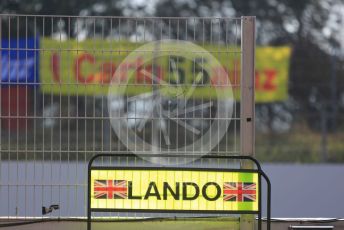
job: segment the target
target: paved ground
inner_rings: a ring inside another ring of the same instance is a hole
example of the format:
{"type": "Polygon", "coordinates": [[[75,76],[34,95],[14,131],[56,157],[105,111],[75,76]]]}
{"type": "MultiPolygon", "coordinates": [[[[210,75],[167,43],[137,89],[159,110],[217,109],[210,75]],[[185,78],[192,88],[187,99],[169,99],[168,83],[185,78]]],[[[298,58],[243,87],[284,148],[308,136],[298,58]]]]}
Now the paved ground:
{"type": "MultiPolygon", "coordinates": [[[[112,230],[114,229],[119,230],[123,229],[128,230],[134,230],[138,229],[143,230],[177,230],[181,229],[192,230],[239,230],[239,224],[237,220],[233,220],[233,218],[221,218],[219,219],[197,219],[181,220],[155,221],[133,222],[123,222],[117,223],[101,222],[93,223],[92,228],[94,230],[112,230]]],[[[24,225],[0,228],[2,230],[82,230],[86,229],[86,223],[83,221],[52,221],[48,222],[24,225]]],[[[304,223],[292,221],[287,221],[283,222],[273,222],[272,227],[273,230],[288,230],[289,226],[296,225],[322,225],[333,226],[337,229],[344,229],[344,221],[340,221],[332,223],[322,224],[308,223],[304,223]]],[[[262,229],[266,229],[264,225],[262,229]]]]}

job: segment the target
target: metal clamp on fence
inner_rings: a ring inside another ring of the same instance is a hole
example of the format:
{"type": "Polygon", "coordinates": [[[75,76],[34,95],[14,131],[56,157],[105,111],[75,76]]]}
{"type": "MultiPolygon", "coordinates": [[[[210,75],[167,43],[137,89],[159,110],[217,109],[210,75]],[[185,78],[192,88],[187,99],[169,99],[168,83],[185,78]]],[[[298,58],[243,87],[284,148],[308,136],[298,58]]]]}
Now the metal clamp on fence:
{"type": "MultiPolygon", "coordinates": [[[[90,159],[88,167],[87,229],[91,230],[91,212],[135,212],[158,213],[189,213],[228,214],[254,214],[258,215],[258,229],[262,229],[262,193],[261,178],[263,177],[267,184],[267,229],[270,229],[271,205],[271,185],[268,177],[262,170],[260,164],[256,159],[249,156],[203,156],[200,160],[213,159],[223,161],[246,160],[252,161],[255,165],[256,169],[213,168],[198,166],[197,163],[189,167],[173,166],[144,165],[138,164],[134,166],[123,166],[119,165],[113,166],[104,166],[104,164],[95,166],[93,164],[96,159],[102,157],[119,157],[126,158],[127,164],[130,157],[139,158],[134,155],[128,154],[99,154],[90,159]]],[[[177,159],[181,155],[168,155],[168,157],[177,159]]],[[[165,157],[162,155],[154,155],[154,157],[165,157]]],[[[185,158],[194,156],[181,156],[185,158]]]]}

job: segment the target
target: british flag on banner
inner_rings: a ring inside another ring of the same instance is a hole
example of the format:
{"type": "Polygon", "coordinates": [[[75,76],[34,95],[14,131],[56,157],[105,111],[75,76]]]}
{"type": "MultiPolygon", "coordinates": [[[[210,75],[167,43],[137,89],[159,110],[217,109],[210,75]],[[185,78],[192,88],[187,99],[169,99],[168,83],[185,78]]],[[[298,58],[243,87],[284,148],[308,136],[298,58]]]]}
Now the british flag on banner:
{"type": "Polygon", "coordinates": [[[252,202],[256,201],[256,183],[242,182],[225,182],[223,186],[223,194],[224,192],[223,199],[224,201],[247,202],[252,202]]]}
{"type": "Polygon", "coordinates": [[[125,180],[95,180],[94,183],[94,198],[97,199],[126,199],[127,197],[127,181],[125,180]]]}

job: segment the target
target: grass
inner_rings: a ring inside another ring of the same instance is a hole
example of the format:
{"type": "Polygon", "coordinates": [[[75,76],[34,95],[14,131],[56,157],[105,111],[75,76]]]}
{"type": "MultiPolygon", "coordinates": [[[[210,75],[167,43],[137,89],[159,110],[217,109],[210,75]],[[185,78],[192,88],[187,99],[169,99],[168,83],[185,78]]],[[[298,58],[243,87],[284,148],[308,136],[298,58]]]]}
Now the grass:
{"type": "Polygon", "coordinates": [[[298,125],[291,130],[290,132],[282,134],[266,134],[256,133],[256,156],[260,161],[271,162],[286,162],[309,163],[320,163],[324,162],[339,163],[344,163],[344,133],[339,131],[335,133],[328,133],[325,148],[328,152],[324,152],[323,138],[321,133],[313,131],[302,125],[298,125]]]}

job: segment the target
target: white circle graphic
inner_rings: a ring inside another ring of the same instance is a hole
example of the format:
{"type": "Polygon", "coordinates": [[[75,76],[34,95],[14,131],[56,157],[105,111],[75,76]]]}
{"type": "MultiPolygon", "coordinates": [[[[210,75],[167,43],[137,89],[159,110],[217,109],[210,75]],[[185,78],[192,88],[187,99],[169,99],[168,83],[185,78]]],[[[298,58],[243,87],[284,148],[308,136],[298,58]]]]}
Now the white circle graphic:
{"type": "Polygon", "coordinates": [[[142,157],[146,160],[156,163],[167,165],[182,163],[188,163],[192,158],[186,158],[180,162],[172,161],[168,158],[168,154],[193,155],[204,155],[212,151],[226,133],[233,113],[234,98],[231,85],[227,73],[218,60],[207,50],[191,42],[178,40],[161,40],[145,44],[129,53],[117,68],[113,76],[108,93],[108,106],[111,125],[119,139],[128,149],[139,156],[143,154],[159,154],[167,157],[142,157]]]}

